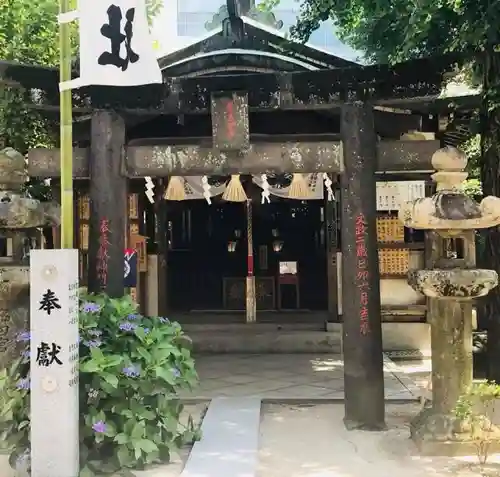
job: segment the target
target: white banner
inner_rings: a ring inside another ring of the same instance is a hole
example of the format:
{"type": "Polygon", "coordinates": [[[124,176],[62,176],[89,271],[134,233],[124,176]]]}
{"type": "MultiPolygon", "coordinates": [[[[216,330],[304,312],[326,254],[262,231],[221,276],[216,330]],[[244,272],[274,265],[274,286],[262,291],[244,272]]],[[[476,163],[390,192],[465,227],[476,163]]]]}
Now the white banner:
{"type": "Polygon", "coordinates": [[[109,2],[102,0],[80,0],[77,11],[59,16],[59,22],[64,23],[79,18],[80,56],[80,77],[60,85],[61,90],[90,85],[121,86],[133,86],[156,83],[162,83],[162,74],[153,49],[153,43],[149,33],[145,0],[113,0],[109,2]]]}

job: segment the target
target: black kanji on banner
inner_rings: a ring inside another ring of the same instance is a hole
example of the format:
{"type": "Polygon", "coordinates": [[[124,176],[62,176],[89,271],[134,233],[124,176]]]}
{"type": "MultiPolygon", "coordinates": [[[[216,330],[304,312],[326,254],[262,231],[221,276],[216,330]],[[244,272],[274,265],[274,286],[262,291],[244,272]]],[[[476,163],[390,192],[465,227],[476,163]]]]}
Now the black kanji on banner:
{"type": "Polygon", "coordinates": [[[120,7],[112,4],[107,10],[108,18],[108,23],[103,24],[101,28],[101,34],[110,40],[111,47],[111,51],[106,51],[101,54],[98,59],[98,64],[103,65],[113,65],[125,71],[128,67],[129,63],[136,63],[139,59],[139,55],[132,50],[133,23],[135,15],[135,8],[131,8],[126,11],[125,16],[126,21],[124,28],[124,35],[121,31],[123,15],[120,7]],[[120,56],[121,43],[125,43],[125,57],[120,56]]]}

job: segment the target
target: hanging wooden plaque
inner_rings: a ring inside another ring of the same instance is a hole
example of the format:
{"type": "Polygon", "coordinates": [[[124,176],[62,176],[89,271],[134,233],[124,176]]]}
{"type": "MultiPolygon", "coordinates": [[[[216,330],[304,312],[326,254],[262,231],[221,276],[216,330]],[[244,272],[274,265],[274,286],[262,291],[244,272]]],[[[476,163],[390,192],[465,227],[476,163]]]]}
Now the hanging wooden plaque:
{"type": "Polygon", "coordinates": [[[230,150],[237,151],[249,148],[249,130],[248,107],[248,94],[244,92],[218,92],[211,95],[211,112],[213,143],[214,148],[220,150],[230,150]]]}
{"type": "Polygon", "coordinates": [[[138,206],[138,194],[130,194],[128,198],[129,212],[129,218],[132,219],[138,219],[139,212],[138,211],[139,207],[138,206]]]}
{"type": "Polygon", "coordinates": [[[80,227],[80,249],[87,251],[89,247],[89,225],[87,224],[81,224],[80,227]]]}
{"type": "Polygon", "coordinates": [[[138,267],[139,272],[147,272],[147,260],[146,241],[146,237],[139,235],[131,235],[130,240],[130,248],[134,249],[137,253],[138,267]]]}
{"type": "Polygon", "coordinates": [[[130,288],[130,295],[133,301],[133,302],[137,303],[137,288],[130,288]]]}
{"type": "Polygon", "coordinates": [[[90,218],[90,198],[87,194],[78,198],[78,204],[79,216],[80,220],[89,220],[90,218]]]}
{"type": "Polygon", "coordinates": [[[129,236],[131,237],[135,235],[139,235],[139,224],[135,223],[131,223],[129,229],[129,236]]]}

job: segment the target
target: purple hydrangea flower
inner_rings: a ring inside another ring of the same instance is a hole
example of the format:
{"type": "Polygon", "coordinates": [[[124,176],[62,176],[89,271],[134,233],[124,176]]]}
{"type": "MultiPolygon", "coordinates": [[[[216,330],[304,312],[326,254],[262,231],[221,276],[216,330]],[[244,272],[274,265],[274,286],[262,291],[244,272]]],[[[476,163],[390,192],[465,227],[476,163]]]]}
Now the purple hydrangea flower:
{"type": "Polygon", "coordinates": [[[30,341],[30,332],[26,331],[18,334],[17,339],[18,342],[26,342],[30,341]]]}
{"type": "Polygon", "coordinates": [[[122,369],[123,374],[124,374],[129,377],[135,378],[140,376],[140,371],[138,367],[134,366],[129,366],[122,369]]]}
{"type": "Polygon", "coordinates": [[[28,390],[30,386],[30,382],[29,378],[23,378],[18,381],[16,385],[17,389],[28,390]]]}
{"type": "Polygon", "coordinates": [[[132,313],[127,316],[128,321],[129,320],[132,321],[136,320],[140,318],[140,315],[136,313],[132,313]]]}
{"type": "Polygon", "coordinates": [[[102,335],[102,331],[97,329],[91,329],[87,331],[90,336],[93,336],[98,337],[102,335]]]}
{"type": "Polygon", "coordinates": [[[84,341],[83,344],[88,347],[93,348],[99,347],[102,343],[102,341],[98,339],[96,339],[94,340],[84,341]]]}
{"type": "Polygon", "coordinates": [[[181,374],[179,369],[177,368],[173,368],[172,372],[175,377],[180,377],[181,374]]]}
{"type": "Polygon", "coordinates": [[[162,323],[168,323],[171,321],[167,318],[163,317],[159,317],[159,321],[162,323]]]}
{"type": "Polygon", "coordinates": [[[83,312],[88,313],[98,313],[101,309],[100,305],[94,303],[88,302],[87,302],[83,304],[83,312]]]}
{"type": "Polygon", "coordinates": [[[101,420],[92,425],[92,429],[97,433],[102,433],[106,432],[106,424],[101,420]]]}
{"type": "Polygon", "coordinates": [[[147,335],[150,331],[150,329],[148,328],[143,328],[144,333],[147,335]]]}
{"type": "Polygon", "coordinates": [[[136,324],[128,322],[123,322],[119,325],[119,329],[123,331],[134,331],[137,326],[136,324]]]}

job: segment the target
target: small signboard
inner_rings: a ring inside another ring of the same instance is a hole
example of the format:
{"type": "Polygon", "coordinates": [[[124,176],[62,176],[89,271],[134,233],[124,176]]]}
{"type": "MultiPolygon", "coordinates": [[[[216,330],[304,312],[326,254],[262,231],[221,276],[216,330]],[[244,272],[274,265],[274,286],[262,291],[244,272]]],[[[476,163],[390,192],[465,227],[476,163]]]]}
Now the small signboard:
{"type": "Polygon", "coordinates": [[[247,93],[239,92],[220,92],[211,94],[211,110],[213,145],[214,148],[222,151],[239,151],[249,148],[249,130],[248,107],[248,97],[247,93]]]}
{"type": "Polygon", "coordinates": [[[296,275],[297,273],[297,269],[298,269],[296,261],[285,261],[281,262],[280,260],[279,265],[279,274],[282,275],[296,275]]]}

